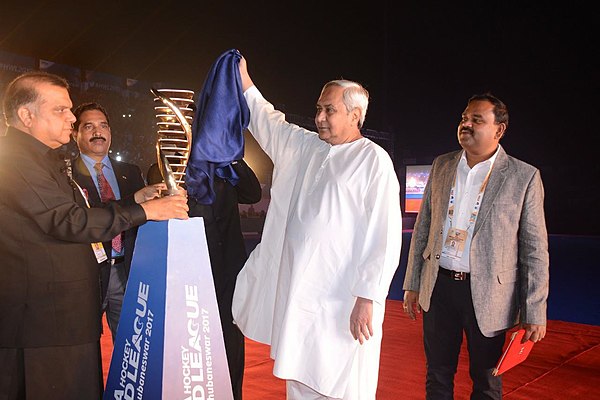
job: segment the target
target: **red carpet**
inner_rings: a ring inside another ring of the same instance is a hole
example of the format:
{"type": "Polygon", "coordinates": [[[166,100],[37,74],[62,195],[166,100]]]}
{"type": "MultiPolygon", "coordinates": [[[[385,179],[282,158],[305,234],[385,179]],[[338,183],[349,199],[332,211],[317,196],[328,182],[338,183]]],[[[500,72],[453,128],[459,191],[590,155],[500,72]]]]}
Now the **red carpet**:
{"type": "MultiPolygon", "coordinates": [[[[508,400],[542,399],[547,400],[582,399],[591,400],[600,398],[600,331],[600,326],[553,321],[549,321],[546,338],[535,346],[527,360],[504,374],[504,398],[508,400]]],[[[377,400],[424,400],[425,362],[422,341],[421,320],[411,321],[403,314],[401,301],[388,300],[384,330],[377,400]]],[[[246,355],[246,369],[244,381],[244,400],[285,400],[285,383],[272,375],[273,362],[269,357],[268,346],[247,340],[246,355]]],[[[464,344],[455,383],[455,400],[468,399],[470,391],[466,347],[464,344]]],[[[103,336],[102,341],[104,368],[106,377],[112,349],[109,330],[106,326],[107,334],[103,336]]]]}

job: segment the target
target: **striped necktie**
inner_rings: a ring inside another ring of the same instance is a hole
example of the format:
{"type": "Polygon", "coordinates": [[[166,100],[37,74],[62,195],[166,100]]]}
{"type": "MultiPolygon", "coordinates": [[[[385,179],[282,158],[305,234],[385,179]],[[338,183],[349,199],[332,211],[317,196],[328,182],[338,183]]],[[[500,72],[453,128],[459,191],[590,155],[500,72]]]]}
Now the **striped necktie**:
{"type": "MultiPolygon", "coordinates": [[[[104,175],[102,170],[104,166],[102,162],[97,162],[94,166],[97,176],[98,184],[100,191],[100,198],[103,203],[107,202],[111,200],[116,200],[114,193],[109,183],[104,175]]],[[[112,239],[112,247],[114,251],[120,254],[122,251],[122,233],[121,233],[112,239]]]]}

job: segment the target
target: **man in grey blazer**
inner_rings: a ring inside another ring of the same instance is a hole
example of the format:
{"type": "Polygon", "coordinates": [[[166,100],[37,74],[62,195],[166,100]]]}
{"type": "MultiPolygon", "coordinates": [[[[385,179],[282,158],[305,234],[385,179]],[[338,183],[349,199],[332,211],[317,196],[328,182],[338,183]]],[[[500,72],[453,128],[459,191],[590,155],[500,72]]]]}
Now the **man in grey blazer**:
{"type": "Polygon", "coordinates": [[[539,170],[506,154],[499,142],[508,127],[508,109],[502,102],[490,93],[470,97],[457,129],[458,141],[463,149],[439,156],[434,160],[412,236],[404,285],[404,311],[414,320],[417,312],[423,311],[424,344],[427,363],[426,391],[428,399],[452,399],[455,375],[463,334],[467,337],[473,391],[471,399],[502,399],[502,379],[491,374],[501,355],[507,329],[519,324],[526,330],[523,340],[540,341],[546,334],[546,305],[549,283],[549,260],[544,209],[544,190],[539,170]]]}

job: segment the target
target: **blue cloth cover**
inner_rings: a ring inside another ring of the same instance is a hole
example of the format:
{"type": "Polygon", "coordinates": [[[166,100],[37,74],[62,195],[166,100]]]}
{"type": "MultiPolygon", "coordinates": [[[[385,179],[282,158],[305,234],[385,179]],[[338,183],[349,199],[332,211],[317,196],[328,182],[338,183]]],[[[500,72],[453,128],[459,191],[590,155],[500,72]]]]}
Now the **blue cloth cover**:
{"type": "Polygon", "coordinates": [[[239,179],[232,167],[231,162],[243,158],[244,152],[244,130],[248,127],[250,112],[242,91],[239,64],[242,55],[237,50],[231,49],[219,56],[210,69],[196,102],[196,110],[192,125],[192,148],[186,171],[185,181],[188,195],[194,198],[198,203],[208,205],[214,202],[215,194],[213,189],[214,175],[228,180],[235,186],[239,179]]]}

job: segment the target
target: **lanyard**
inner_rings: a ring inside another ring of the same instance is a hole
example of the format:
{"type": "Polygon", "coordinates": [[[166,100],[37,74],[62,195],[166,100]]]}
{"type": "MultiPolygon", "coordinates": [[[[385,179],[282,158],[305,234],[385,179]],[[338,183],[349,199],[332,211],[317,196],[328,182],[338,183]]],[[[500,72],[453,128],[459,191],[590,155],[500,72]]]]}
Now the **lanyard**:
{"type": "Polygon", "coordinates": [[[90,204],[89,204],[87,192],[85,191],[84,190],[75,180],[71,179],[72,184],[78,189],[82,197],[84,198],[87,208],[91,208],[90,204]]]}
{"type": "MultiPolygon", "coordinates": [[[[91,246],[98,263],[102,263],[102,262],[107,260],[108,258],[104,249],[102,242],[91,243],[91,246]]],[[[74,179],[70,178],[70,182],[77,188],[84,199],[87,207],[91,208],[90,204],[89,204],[87,192],[77,183],[74,179]]]]}
{"type": "MultiPolygon", "coordinates": [[[[468,227],[464,230],[469,230],[474,224],[476,220],[480,207],[483,195],[489,179],[492,170],[493,164],[489,169],[480,187],[473,209],[470,214],[468,227]]],[[[454,208],[455,198],[456,184],[458,177],[458,172],[457,172],[453,186],[451,190],[448,208],[448,216],[450,224],[450,227],[452,227],[453,221],[454,208]]]]}

